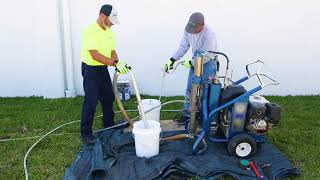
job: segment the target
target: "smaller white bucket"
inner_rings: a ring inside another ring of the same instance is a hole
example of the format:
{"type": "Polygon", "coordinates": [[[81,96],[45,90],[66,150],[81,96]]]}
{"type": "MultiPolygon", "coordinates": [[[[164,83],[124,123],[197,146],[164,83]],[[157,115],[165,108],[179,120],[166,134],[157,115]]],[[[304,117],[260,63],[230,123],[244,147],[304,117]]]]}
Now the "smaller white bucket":
{"type": "MultiPolygon", "coordinates": [[[[153,108],[161,105],[161,102],[159,100],[155,99],[144,99],[143,98],[142,103],[144,109],[144,113],[145,112],[153,108]]],[[[147,113],[145,113],[145,119],[150,120],[154,120],[159,122],[160,120],[160,113],[161,107],[160,107],[158,108],[157,108],[147,113]]],[[[140,111],[139,107],[138,105],[138,108],[140,111]]]]}
{"type": "Polygon", "coordinates": [[[135,142],[135,146],[136,154],[139,157],[146,157],[148,158],[159,154],[159,150],[160,134],[161,130],[160,123],[156,121],[152,120],[147,120],[148,126],[146,129],[143,120],[141,120],[136,122],[133,125],[133,129],[132,131],[135,142]]]}

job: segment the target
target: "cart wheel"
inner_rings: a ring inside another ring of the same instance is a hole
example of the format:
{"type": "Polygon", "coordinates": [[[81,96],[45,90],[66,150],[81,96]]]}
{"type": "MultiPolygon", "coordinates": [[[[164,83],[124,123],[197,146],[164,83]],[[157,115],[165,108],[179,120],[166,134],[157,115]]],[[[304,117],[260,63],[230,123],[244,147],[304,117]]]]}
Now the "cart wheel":
{"type": "Polygon", "coordinates": [[[230,155],[235,156],[239,158],[247,158],[255,155],[257,150],[257,144],[253,138],[250,135],[246,134],[240,134],[235,136],[228,142],[228,146],[227,148],[230,155]]]}

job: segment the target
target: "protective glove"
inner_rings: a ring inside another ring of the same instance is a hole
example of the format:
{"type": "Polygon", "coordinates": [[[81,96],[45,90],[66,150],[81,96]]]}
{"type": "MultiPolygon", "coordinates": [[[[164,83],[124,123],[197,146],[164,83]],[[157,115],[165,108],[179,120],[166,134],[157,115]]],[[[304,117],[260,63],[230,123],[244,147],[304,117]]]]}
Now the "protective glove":
{"type": "Polygon", "coordinates": [[[116,70],[120,72],[122,74],[123,74],[127,73],[130,68],[131,70],[131,67],[122,61],[118,61],[116,64],[116,70]]]}
{"type": "Polygon", "coordinates": [[[165,72],[167,72],[172,69],[173,69],[173,66],[176,60],[172,58],[171,57],[169,61],[168,59],[168,61],[165,65],[165,72]]]}
{"type": "Polygon", "coordinates": [[[189,68],[193,67],[192,66],[191,60],[187,59],[184,59],[183,63],[184,67],[189,68]]]}

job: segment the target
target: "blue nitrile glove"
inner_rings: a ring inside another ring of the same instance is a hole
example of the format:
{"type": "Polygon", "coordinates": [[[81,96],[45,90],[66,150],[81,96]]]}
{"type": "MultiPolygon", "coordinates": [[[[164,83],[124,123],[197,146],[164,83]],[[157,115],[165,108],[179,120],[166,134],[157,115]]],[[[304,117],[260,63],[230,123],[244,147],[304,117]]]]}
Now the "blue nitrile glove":
{"type": "Polygon", "coordinates": [[[165,65],[165,72],[167,72],[172,69],[173,69],[173,66],[176,60],[175,59],[171,57],[165,65]]]}
{"type": "Polygon", "coordinates": [[[191,60],[187,59],[184,59],[183,63],[184,67],[189,68],[193,67],[192,66],[191,60]]]}
{"type": "Polygon", "coordinates": [[[116,64],[116,70],[120,72],[122,74],[123,74],[127,73],[130,68],[131,70],[131,67],[122,61],[118,61],[116,64]]]}

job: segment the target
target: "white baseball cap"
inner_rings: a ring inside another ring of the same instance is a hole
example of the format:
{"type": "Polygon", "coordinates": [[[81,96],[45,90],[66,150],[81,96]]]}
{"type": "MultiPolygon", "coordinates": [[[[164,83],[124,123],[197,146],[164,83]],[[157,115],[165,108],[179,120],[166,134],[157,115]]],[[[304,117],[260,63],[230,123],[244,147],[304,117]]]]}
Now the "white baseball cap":
{"type": "Polygon", "coordinates": [[[108,4],[106,4],[102,6],[100,10],[100,13],[102,13],[107,16],[108,16],[108,17],[112,24],[117,25],[115,24],[120,24],[120,23],[118,19],[118,17],[116,9],[112,6],[108,4]]]}
{"type": "Polygon", "coordinates": [[[117,13],[117,10],[114,8],[113,7],[109,16],[109,19],[112,23],[113,24],[115,25],[120,24],[117,13]]]}

